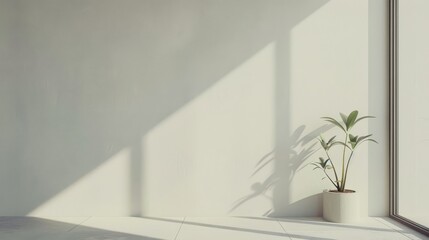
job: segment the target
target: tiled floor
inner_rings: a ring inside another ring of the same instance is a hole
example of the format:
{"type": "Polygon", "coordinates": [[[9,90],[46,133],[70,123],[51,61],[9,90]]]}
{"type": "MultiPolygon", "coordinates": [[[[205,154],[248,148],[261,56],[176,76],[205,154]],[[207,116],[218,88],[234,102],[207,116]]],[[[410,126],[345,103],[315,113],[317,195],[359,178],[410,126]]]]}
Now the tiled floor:
{"type": "Polygon", "coordinates": [[[283,239],[314,239],[318,240],[341,239],[383,239],[390,240],[429,239],[422,235],[388,218],[368,218],[358,224],[337,224],[326,222],[319,218],[289,218],[279,219],[244,217],[228,217],[220,218],[206,217],[166,218],[111,217],[70,217],[58,218],[8,217],[0,217],[0,240],[78,240],[82,239],[93,240],[106,239],[135,240],[158,240],[162,239],[171,240],[191,240],[196,239],[201,240],[256,239],[260,240],[283,239]]]}

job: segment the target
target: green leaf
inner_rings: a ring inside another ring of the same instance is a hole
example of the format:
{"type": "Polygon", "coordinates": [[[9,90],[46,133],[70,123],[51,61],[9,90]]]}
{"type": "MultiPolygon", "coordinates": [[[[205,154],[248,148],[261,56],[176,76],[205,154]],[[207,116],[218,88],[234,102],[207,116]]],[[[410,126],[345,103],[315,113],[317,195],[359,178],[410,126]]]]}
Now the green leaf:
{"type": "Polygon", "coordinates": [[[347,124],[347,115],[346,115],[342,113],[340,113],[340,115],[342,119],[344,124],[347,124]]]}
{"type": "Polygon", "coordinates": [[[372,139],[369,139],[365,140],[362,142],[367,141],[373,142],[377,144],[379,143],[375,140],[373,139],[372,139]]]}
{"type": "Polygon", "coordinates": [[[351,134],[349,134],[350,143],[351,142],[357,142],[358,136],[357,135],[355,136],[351,134]]]}
{"type": "Polygon", "coordinates": [[[349,142],[351,146],[352,150],[353,148],[354,150],[357,145],[358,141],[358,137],[357,135],[355,136],[351,134],[349,136],[349,142]]]}
{"type": "Polygon", "coordinates": [[[353,126],[360,121],[364,119],[371,118],[376,118],[373,116],[365,116],[358,118],[355,122],[351,127],[353,126]]]}
{"type": "Polygon", "coordinates": [[[329,158],[325,160],[323,164],[324,164],[324,167],[326,167],[328,162],[330,159],[329,158]]]}
{"type": "Polygon", "coordinates": [[[337,126],[343,130],[345,133],[346,131],[346,129],[336,120],[332,118],[328,117],[321,117],[326,120],[324,121],[327,121],[337,126]]]}
{"type": "Polygon", "coordinates": [[[333,137],[329,139],[327,143],[328,145],[332,143],[332,142],[336,137],[337,136],[333,136],[333,137]]]}
{"type": "Polygon", "coordinates": [[[347,121],[346,126],[347,130],[351,128],[355,123],[356,119],[358,115],[358,111],[356,110],[352,112],[351,112],[347,118],[347,121]]]}
{"type": "Polygon", "coordinates": [[[370,137],[371,136],[373,135],[371,134],[364,136],[358,138],[356,142],[358,143],[363,140],[370,137]]]}
{"type": "Polygon", "coordinates": [[[376,140],[372,139],[365,139],[361,141],[361,143],[360,141],[358,145],[362,144],[362,143],[367,141],[377,143],[378,145],[378,142],[376,140]]]}
{"type": "Polygon", "coordinates": [[[321,137],[318,139],[323,149],[327,150],[328,148],[327,144],[326,143],[322,137],[321,137]]]}
{"type": "Polygon", "coordinates": [[[318,165],[321,165],[318,163],[312,163],[310,164],[316,167],[312,170],[319,168],[322,168],[318,165]]]}

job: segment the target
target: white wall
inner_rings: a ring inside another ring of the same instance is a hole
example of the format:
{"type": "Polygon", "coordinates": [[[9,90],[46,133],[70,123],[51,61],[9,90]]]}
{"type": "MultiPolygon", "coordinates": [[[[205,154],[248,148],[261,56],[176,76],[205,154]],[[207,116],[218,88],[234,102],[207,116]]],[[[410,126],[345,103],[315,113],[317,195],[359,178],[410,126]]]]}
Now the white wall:
{"type": "Polygon", "coordinates": [[[368,149],[368,212],[370,216],[388,216],[389,184],[389,148],[388,144],[389,132],[389,126],[388,121],[389,117],[388,74],[388,53],[389,49],[388,42],[388,33],[389,0],[371,0],[369,3],[369,57],[368,64],[369,68],[368,85],[368,111],[370,115],[377,116],[377,120],[369,122],[369,132],[374,134],[379,144],[369,144],[368,149]]]}
{"type": "Polygon", "coordinates": [[[303,166],[318,157],[313,139],[321,133],[332,133],[319,118],[357,109],[377,116],[371,125],[364,123],[358,128],[363,134],[371,130],[381,143],[377,148],[363,147],[352,164],[349,186],[360,191],[363,215],[384,214],[371,206],[386,206],[388,200],[384,196],[374,199],[367,194],[387,186],[383,173],[380,177],[374,176],[371,166],[373,161],[379,161],[376,168],[386,167],[386,132],[377,128],[386,124],[386,101],[378,101],[375,95],[386,97],[384,63],[379,55],[368,54],[372,44],[380,44],[385,38],[369,35],[371,20],[379,30],[384,31],[383,19],[370,18],[369,1],[356,0],[222,1],[116,1],[0,0],[1,102],[0,127],[1,193],[0,215],[193,215],[312,216],[321,214],[320,192],[331,185],[326,181],[321,181],[322,174],[303,166]],[[368,67],[375,58],[380,67],[378,71],[368,67]],[[378,182],[375,187],[369,180],[378,182]]]}

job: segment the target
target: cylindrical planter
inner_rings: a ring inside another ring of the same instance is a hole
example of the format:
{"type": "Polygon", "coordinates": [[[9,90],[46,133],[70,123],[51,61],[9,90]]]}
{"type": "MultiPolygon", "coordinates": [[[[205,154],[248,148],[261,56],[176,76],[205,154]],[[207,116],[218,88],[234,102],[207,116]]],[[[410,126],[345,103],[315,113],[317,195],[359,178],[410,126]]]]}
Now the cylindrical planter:
{"type": "Polygon", "coordinates": [[[347,192],[341,192],[325,190],[323,193],[323,218],[328,221],[339,223],[351,223],[359,221],[360,216],[359,207],[359,196],[356,192],[351,190],[347,190],[347,192]]]}

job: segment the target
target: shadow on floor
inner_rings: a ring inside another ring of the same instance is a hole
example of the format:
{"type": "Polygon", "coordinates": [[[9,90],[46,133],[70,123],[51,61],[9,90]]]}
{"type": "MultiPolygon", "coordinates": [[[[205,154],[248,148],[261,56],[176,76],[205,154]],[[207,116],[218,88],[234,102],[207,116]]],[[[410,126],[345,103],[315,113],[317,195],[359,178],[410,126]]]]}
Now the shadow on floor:
{"type": "Polygon", "coordinates": [[[160,240],[160,238],[155,238],[151,237],[120,232],[84,226],[72,223],[68,223],[46,219],[33,217],[0,217],[0,239],[5,240],[74,240],[89,239],[93,240],[104,239],[141,240],[160,240]]]}
{"type": "MultiPolygon", "coordinates": [[[[257,220],[264,221],[272,221],[279,225],[284,232],[277,232],[247,228],[239,227],[228,226],[227,224],[223,225],[215,224],[203,223],[184,219],[183,224],[188,225],[204,227],[209,228],[214,228],[233,231],[239,231],[272,236],[288,237],[293,238],[303,239],[324,240],[333,239],[335,238],[330,238],[307,236],[300,234],[296,234],[288,231],[294,231],[296,229],[286,229],[280,224],[286,222],[305,225],[315,225],[321,226],[330,227],[332,231],[340,230],[338,228],[346,230],[378,231],[382,232],[391,233],[398,233],[402,234],[407,233],[404,231],[391,229],[384,225],[385,228],[381,228],[365,226],[349,225],[326,222],[321,218],[277,218],[251,217],[234,217],[236,218],[257,220]]],[[[182,221],[162,218],[154,217],[141,217],[143,218],[161,221],[173,222],[178,223],[182,223],[182,221]]],[[[315,231],[320,231],[320,227],[319,229],[315,229],[315,231]]],[[[378,223],[382,226],[384,224],[378,223]]]]}
{"type": "MultiPolygon", "coordinates": [[[[215,224],[205,221],[211,218],[204,218],[204,222],[194,219],[182,220],[178,219],[151,217],[130,218],[130,223],[133,222],[132,227],[142,231],[142,234],[131,234],[126,232],[109,230],[108,227],[118,227],[105,219],[101,222],[108,225],[104,229],[85,226],[85,220],[80,219],[69,222],[31,217],[0,217],[0,239],[5,240],[87,240],[107,239],[138,240],[181,239],[181,233],[186,225],[196,226],[202,228],[190,230],[205,234],[209,240],[213,238],[213,230],[221,232],[222,236],[238,236],[234,235],[240,232],[249,237],[257,237],[261,239],[301,239],[324,240],[337,239],[330,234],[342,229],[345,230],[371,231],[378,231],[387,233],[395,233],[399,234],[410,233],[403,230],[402,226],[398,226],[399,230],[391,229],[386,225],[376,220],[373,221],[383,227],[378,228],[373,226],[339,224],[326,222],[320,218],[300,218],[292,219],[278,218],[246,217],[236,217],[230,218],[234,221],[223,221],[215,220],[215,224]],[[158,224],[176,223],[177,227],[168,237],[161,237],[157,234],[165,230],[158,224]],[[329,235],[324,237],[314,236],[319,231],[329,235]],[[144,220],[141,226],[134,224],[136,219],[144,220]],[[264,221],[269,221],[273,223],[272,225],[264,223],[264,221]],[[149,222],[156,225],[149,226],[145,224],[149,222]],[[269,230],[260,228],[270,226],[269,230]],[[310,235],[304,234],[301,232],[309,232],[310,235]],[[257,224],[256,230],[253,224],[257,224]]],[[[117,219],[113,217],[109,219],[117,219]]]]}

